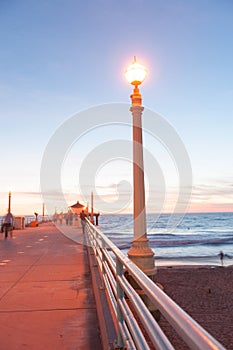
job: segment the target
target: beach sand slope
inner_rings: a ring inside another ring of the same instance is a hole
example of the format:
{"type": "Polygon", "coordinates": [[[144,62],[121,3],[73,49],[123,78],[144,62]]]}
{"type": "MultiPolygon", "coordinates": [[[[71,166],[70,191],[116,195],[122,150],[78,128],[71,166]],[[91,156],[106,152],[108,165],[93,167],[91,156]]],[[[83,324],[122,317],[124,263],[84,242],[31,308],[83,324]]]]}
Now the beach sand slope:
{"type": "MultiPolygon", "coordinates": [[[[228,267],[182,267],[158,268],[157,273],[156,280],[164,286],[164,291],[182,308],[224,346],[229,350],[233,350],[233,266],[228,267]]],[[[189,349],[171,328],[163,316],[159,322],[161,327],[178,350],[189,349]]]]}

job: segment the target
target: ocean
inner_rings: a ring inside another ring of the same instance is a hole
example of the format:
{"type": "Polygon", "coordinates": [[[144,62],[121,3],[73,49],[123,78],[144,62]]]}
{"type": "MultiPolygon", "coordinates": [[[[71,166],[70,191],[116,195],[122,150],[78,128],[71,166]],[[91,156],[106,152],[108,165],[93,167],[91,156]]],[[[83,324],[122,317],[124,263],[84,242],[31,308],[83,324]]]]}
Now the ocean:
{"type": "MultiPolygon", "coordinates": [[[[206,265],[215,266],[221,264],[219,256],[221,250],[224,254],[224,265],[228,266],[233,264],[233,213],[199,213],[197,214],[186,214],[180,222],[181,217],[167,214],[162,214],[158,216],[151,214],[147,214],[147,234],[150,245],[155,254],[155,261],[158,266],[167,265],[165,266],[184,265],[206,265]]],[[[126,253],[131,245],[133,237],[133,219],[132,215],[101,215],[99,219],[99,229],[104,233],[122,250],[126,253]]]]}

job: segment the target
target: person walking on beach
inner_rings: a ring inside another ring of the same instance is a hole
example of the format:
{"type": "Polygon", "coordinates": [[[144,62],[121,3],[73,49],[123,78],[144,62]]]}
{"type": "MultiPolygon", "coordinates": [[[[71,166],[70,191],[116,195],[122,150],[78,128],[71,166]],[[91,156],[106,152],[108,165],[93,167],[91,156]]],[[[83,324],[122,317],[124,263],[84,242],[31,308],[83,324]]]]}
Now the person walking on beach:
{"type": "Polygon", "coordinates": [[[86,218],[86,216],[84,212],[84,211],[83,209],[81,213],[80,211],[80,216],[82,228],[83,234],[85,233],[86,218]]]}
{"type": "Polygon", "coordinates": [[[13,227],[14,221],[13,216],[10,212],[6,214],[4,220],[3,226],[2,228],[5,233],[5,239],[7,239],[8,235],[8,231],[10,231],[11,235],[12,238],[13,227]]]}
{"type": "Polygon", "coordinates": [[[220,258],[221,264],[222,267],[223,265],[224,254],[221,250],[219,254],[218,254],[220,258]]]}

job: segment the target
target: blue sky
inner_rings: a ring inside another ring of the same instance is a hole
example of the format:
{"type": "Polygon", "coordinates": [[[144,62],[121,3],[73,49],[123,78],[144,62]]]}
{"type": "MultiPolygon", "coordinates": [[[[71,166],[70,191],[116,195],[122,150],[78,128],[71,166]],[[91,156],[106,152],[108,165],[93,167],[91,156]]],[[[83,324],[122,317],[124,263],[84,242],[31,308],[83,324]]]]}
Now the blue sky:
{"type": "MultiPolygon", "coordinates": [[[[233,210],[232,200],[233,166],[231,159],[233,123],[233,3],[229,0],[173,0],[167,1],[151,0],[147,1],[137,0],[116,1],[98,0],[94,1],[50,0],[35,1],[31,0],[11,1],[1,0],[0,5],[0,125],[1,134],[0,215],[5,212],[7,204],[7,191],[12,190],[12,208],[15,213],[29,213],[41,209],[40,188],[40,169],[42,157],[46,146],[53,133],[69,116],[92,106],[107,103],[123,102],[128,103],[131,87],[126,83],[123,73],[135,54],[149,68],[149,75],[142,87],[143,101],[145,106],[163,115],[174,127],[184,142],[191,160],[193,172],[193,196],[190,209],[200,211],[213,211],[233,210]]],[[[94,145],[95,136],[91,138],[94,145]]]]}

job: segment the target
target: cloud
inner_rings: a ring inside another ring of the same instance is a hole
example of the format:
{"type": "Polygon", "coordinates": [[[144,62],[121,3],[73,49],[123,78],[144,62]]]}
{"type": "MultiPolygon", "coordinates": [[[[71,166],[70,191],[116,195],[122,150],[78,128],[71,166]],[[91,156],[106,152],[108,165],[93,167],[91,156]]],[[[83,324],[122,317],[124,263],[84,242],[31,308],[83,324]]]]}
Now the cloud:
{"type": "Polygon", "coordinates": [[[219,181],[212,184],[204,184],[193,186],[192,200],[193,199],[209,199],[215,197],[227,198],[231,198],[233,202],[233,179],[232,181],[226,180],[222,180],[224,181],[219,181]]]}
{"type": "Polygon", "coordinates": [[[225,211],[229,212],[233,211],[233,179],[229,178],[223,179],[214,179],[216,180],[211,179],[206,183],[194,185],[192,195],[189,212],[221,212],[225,211]]]}
{"type": "MultiPolygon", "coordinates": [[[[41,193],[39,192],[27,191],[29,192],[25,191],[12,191],[11,194],[12,192],[12,197],[15,196],[23,196],[23,197],[27,196],[31,196],[35,197],[36,196],[41,197],[41,193]]],[[[8,193],[10,192],[0,192],[0,196],[3,197],[8,197],[8,193]]]]}

